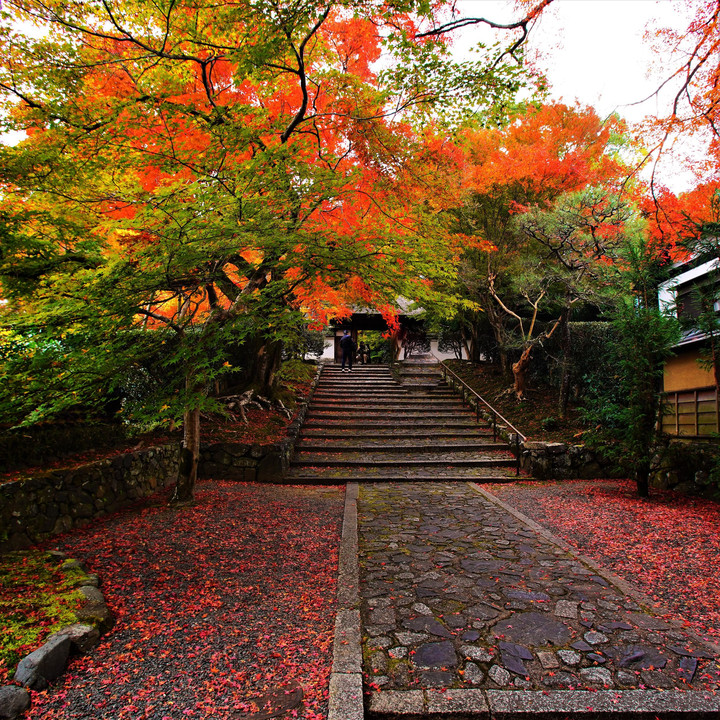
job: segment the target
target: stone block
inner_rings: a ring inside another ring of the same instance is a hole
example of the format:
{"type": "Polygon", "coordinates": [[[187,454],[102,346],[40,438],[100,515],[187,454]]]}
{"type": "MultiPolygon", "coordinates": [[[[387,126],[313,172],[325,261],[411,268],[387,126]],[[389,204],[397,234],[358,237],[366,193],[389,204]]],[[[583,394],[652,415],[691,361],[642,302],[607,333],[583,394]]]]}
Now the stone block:
{"type": "Polygon", "coordinates": [[[76,612],[77,619],[81,623],[94,625],[103,633],[110,629],[114,623],[114,619],[106,603],[102,594],[98,588],[91,586],[83,586],[79,588],[87,600],[76,612]]]}
{"type": "Polygon", "coordinates": [[[363,699],[362,678],[360,674],[333,673],[330,679],[328,705],[328,720],[364,720],[364,706],[363,699]]]}
{"type": "Polygon", "coordinates": [[[0,686],[0,717],[4,720],[14,720],[20,716],[30,705],[30,696],[26,689],[11,685],[6,686],[0,686]]]}
{"type": "Polygon", "coordinates": [[[548,443],[540,441],[526,441],[523,446],[524,449],[528,451],[535,452],[540,451],[544,452],[546,450],[548,443]]]}
{"type": "Polygon", "coordinates": [[[44,689],[64,671],[71,647],[71,640],[69,636],[55,634],[42,646],[21,660],[15,673],[14,680],[26,687],[38,690],[44,689]]]}
{"type": "Polygon", "coordinates": [[[482,690],[468,689],[454,689],[450,688],[445,690],[426,690],[428,714],[435,713],[443,715],[470,715],[475,720],[482,720],[490,717],[489,709],[485,698],[485,694],[482,690]]]}
{"type": "Polygon", "coordinates": [[[48,640],[57,636],[66,636],[70,638],[71,642],[71,650],[77,653],[85,653],[97,645],[100,637],[100,633],[98,629],[90,625],[77,623],[64,628],[50,636],[48,640]]]}
{"type": "Polygon", "coordinates": [[[424,715],[424,694],[422,690],[399,691],[390,691],[373,692],[370,696],[369,709],[371,714],[384,715],[394,717],[405,718],[418,717],[424,715]]]}
{"type": "Polygon", "coordinates": [[[341,609],[337,612],[335,627],[335,639],[333,647],[333,658],[332,671],[336,673],[362,673],[362,667],[360,615],[358,610],[346,609],[341,609]]]}
{"type": "Polygon", "coordinates": [[[279,480],[282,477],[284,470],[281,456],[276,453],[270,453],[260,459],[256,470],[258,482],[271,482],[279,480]]]}
{"type": "Polygon", "coordinates": [[[504,691],[488,690],[487,695],[488,703],[493,716],[499,718],[563,718],[570,717],[591,720],[605,716],[649,718],[656,716],[665,718],[684,717],[699,719],[716,717],[720,710],[720,699],[708,693],[692,691],[615,690],[585,691],[572,690],[539,692],[535,691],[504,691]]]}

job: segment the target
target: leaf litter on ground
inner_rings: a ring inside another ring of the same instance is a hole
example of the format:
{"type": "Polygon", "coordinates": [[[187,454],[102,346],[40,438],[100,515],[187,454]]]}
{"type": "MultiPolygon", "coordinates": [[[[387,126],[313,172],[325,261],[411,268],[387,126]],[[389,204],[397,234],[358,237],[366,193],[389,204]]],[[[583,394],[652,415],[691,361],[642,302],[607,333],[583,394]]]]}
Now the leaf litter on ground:
{"type": "Polygon", "coordinates": [[[119,513],[53,540],[52,545],[82,560],[102,578],[102,591],[118,622],[93,652],[72,661],[67,673],[46,691],[34,694],[29,720],[64,720],[68,718],[152,718],[156,720],[187,718],[233,718],[258,709],[257,698],[282,696],[288,688],[302,687],[302,704],[287,711],[287,716],[313,720],[325,719],[334,627],[337,556],[344,497],[340,487],[278,486],[208,480],[198,485],[195,506],[179,509],[166,506],[162,495],[143,509],[119,513]]]}

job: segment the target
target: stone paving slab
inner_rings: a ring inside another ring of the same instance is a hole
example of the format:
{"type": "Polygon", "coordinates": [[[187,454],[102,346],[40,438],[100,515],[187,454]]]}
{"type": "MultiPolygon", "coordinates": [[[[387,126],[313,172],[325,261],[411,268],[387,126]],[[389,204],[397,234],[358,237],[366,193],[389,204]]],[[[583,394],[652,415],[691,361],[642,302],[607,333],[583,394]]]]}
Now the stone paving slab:
{"type": "Polygon", "coordinates": [[[360,580],[364,681],[369,694],[369,718],[434,718],[609,717],[720,718],[718,651],[679,626],[653,614],[626,584],[615,585],[610,576],[585,563],[554,539],[465,483],[406,483],[362,484],[358,504],[360,580]]]}

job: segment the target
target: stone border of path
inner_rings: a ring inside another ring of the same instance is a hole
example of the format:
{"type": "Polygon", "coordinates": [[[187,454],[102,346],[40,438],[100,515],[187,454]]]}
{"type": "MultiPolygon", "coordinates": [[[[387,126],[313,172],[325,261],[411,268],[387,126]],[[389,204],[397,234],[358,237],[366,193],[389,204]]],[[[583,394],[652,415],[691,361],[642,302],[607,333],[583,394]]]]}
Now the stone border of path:
{"type": "Polygon", "coordinates": [[[337,595],[337,610],[333,648],[333,658],[329,688],[329,709],[328,720],[363,720],[364,713],[362,672],[361,629],[359,602],[359,583],[357,501],[359,490],[358,483],[348,483],[346,487],[344,516],[338,566],[337,595]]]}
{"type": "MultiPolygon", "coordinates": [[[[586,720],[672,720],[684,718],[688,720],[716,720],[720,715],[720,697],[704,691],[652,690],[564,690],[544,691],[457,689],[449,688],[400,691],[377,691],[370,694],[367,718],[374,720],[519,720],[582,718],[586,720]]],[[[343,673],[345,677],[353,676],[353,685],[343,686],[337,677],[341,672],[333,662],[330,690],[330,714],[328,720],[363,720],[361,634],[357,604],[359,600],[359,586],[357,530],[357,507],[358,485],[348,483],[338,582],[338,614],[334,650],[344,657],[353,658],[353,668],[360,666],[359,672],[343,673]],[[349,580],[352,575],[352,598],[355,605],[350,606],[349,580]],[[348,698],[352,694],[352,705],[346,708],[343,704],[348,698]],[[349,624],[340,629],[337,624],[345,619],[349,624]],[[355,615],[343,615],[352,607],[355,615]]],[[[569,544],[474,483],[467,485],[486,499],[508,512],[531,529],[593,569],[596,573],[641,604],[652,607],[653,601],[636,588],[614,574],[600,567],[592,560],[575,552],[569,544]]],[[[720,654],[720,647],[697,637],[698,642],[704,645],[716,655],[720,654]]]]}

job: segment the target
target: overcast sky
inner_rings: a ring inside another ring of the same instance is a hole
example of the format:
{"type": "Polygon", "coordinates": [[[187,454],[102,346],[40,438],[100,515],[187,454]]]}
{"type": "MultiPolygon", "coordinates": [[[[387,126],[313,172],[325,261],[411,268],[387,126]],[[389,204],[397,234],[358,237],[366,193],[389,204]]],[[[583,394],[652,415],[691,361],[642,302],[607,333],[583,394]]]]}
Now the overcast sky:
{"type": "MultiPolygon", "coordinates": [[[[641,104],[636,105],[653,94],[667,75],[669,63],[659,63],[644,35],[648,28],[668,26],[687,27],[686,4],[681,0],[555,0],[544,12],[531,33],[530,50],[538,55],[537,66],[545,71],[550,82],[552,97],[569,103],[578,102],[595,107],[601,118],[615,112],[631,122],[639,121],[646,115],[664,114],[667,108],[667,97],[653,97],[641,104]]],[[[512,16],[510,3],[503,0],[461,0],[460,6],[464,15],[482,16],[492,19],[507,20],[512,16]]],[[[676,192],[692,188],[694,178],[668,165],[661,169],[661,180],[676,192]]],[[[478,30],[467,33],[457,44],[460,53],[481,36],[478,30]]]]}
{"type": "MultiPolygon", "coordinates": [[[[640,105],[634,105],[652,94],[665,77],[668,67],[657,67],[657,59],[643,36],[649,25],[687,27],[686,6],[683,0],[555,0],[544,12],[531,34],[530,50],[538,55],[537,64],[548,76],[553,97],[571,103],[577,101],[594,107],[602,118],[615,111],[630,121],[639,121],[644,115],[662,113],[666,109],[662,99],[653,98],[640,105]]],[[[503,22],[516,17],[511,0],[459,0],[458,6],[464,16],[481,16],[503,22]]],[[[667,168],[663,181],[676,192],[691,188],[693,181],[690,176],[667,168]]],[[[456,40],[457,53],[465,55],[468,47],[481,39],[490,40],[489,35],[476,27],[466,32],[456,40]]],[[[10,137],[0,138],[7,142],[10,137]]]]}

